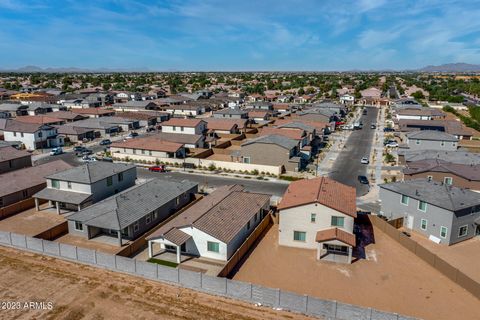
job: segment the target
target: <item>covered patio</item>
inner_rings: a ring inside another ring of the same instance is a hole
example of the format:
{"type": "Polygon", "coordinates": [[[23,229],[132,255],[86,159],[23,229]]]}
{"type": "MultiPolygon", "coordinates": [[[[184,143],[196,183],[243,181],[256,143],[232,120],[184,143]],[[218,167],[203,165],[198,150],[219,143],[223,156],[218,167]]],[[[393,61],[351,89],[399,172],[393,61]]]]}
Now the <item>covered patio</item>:
{"type": "Polygon", "coordinates": [[[147,238],[148,242],[148,250],[149,258],[152,258],[154,255],[154,244],[159,244],[162,251],[172,251],[176,253],[176,263],[179,264],[182,262],[181,252],[186,253],[186,242],[191,239],[191,235],[179,230],[174,228],[167,232],[163,237],[157,238],[147,238]]]}
{"type": "Polygon", "coordinates": [[[352,261],[352,255],[353,247],[355,247],[356,243],[355,235],[338,228],[329,229],[318,231],[316,235],[316,242],[318,243],[317,252],[317,260],[324,260],[339,263],[345,263],[350,264],[352,261]]]}
{"type": "Polygon", "coordinates": [[[35,202],[35,207],[37,211],[40,211],[40,200],[48,200],[49,206],[50,208],[55,207],[57,214],[59,214],[74,211],[80,211],[84,207],[91,204],[91,194],[81,193],[77,192],[65,191],[54,189],[46,188],[33,195],[35,202]],[[66,211],[62,213],[62,209],[66,211]]]}

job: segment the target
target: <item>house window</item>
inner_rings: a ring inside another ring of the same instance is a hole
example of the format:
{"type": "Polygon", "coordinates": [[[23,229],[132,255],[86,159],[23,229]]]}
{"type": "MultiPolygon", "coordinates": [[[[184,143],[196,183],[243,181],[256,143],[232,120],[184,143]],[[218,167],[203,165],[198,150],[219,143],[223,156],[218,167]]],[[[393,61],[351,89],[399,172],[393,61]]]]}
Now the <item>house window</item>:
{"type": "Polygon", "coordinates": [[[133,154],[136,154],[136,151],[138,150],[134,149],[133,150],[133,154]]]}
{"type": "Polygon", "coordinates": [[[447,236],[448,228],[443,226],[441,226],[440,231],[440,237],[445,239],[447,236]]]}
{"type": "Polygon", "coordinates": [[[247,230],[251,229],[250,228],[250,221],[248,221],[247,224],[247,230]]]}
{"type": "Polygon", "coordinates": [[[256,222],[258,218],[258,212],[257,212],[254,217],[254,221],[256,222]]]}
{"type": "Polygon", "coordinates": [[[443,141],[441,141],[441,146],[444,146],[445,144],[445,142],[443,141]]]}
{"type": "Polygon", "coordinates": [[[107,178],[107,186],[112,186],[113,182],[112,180],[112,176],[108,177],[107,178]]]}
{"type": "Polygon", "coordinates": [[[3,198],[0,197],[0,207],[3,207],[3,198]]]}
{"type": "Polygon", "coordinates": [[[14,131],[13,134],[16,138],[17,134],[16,131],[15,133],[14,131]]]}
{"type": "MultiPolygon", "coordinates": [[[[22,131],[21,133],[21,137],[23,138],[24,137],[24,133],[22,131]]],[[[39,133],[39,137],[41,137],[41,134],[40,136],[41,133],[39,133]]]]}
{"type": "Polygon", "coordinates": [[[22,191],[23,197],[23,198],[27,198],[28,196],[28,190],[24,190],[22,191]]]}
{"type": "Polygon", "coordinates": [[[300,231],[294,231],[294,237],[293,235],[294,241],[300,241],[305,242],[306,240],[306,232],[300,231]]]}
{"type": "Polygon", "coordinates": [[[43,133],[41,132],[40,133],[39,131],[38,136],[40,139],[43,135],[43,133]]]}
{"type": "Polygon", "coordinates": [[[13,165],[12,160],[9,160],[8,164],[9,162],[9,168],[12,168],[13,165]]]}
{"type": "Polygon", "coordinates": [[[444,179],[444,183],[447,185],[452,185],[453,181],[453,178],[451,177],[445,177],[444,179]]]}
{"type": "Polygon", "coordinates": [[[152,156],[152,151],[150,149],[149,154],[149,156],[152,156]]]}
{"type": "Polygon", "coordinates": [[[158,209],[154,211],[153,215],[153,219],[156,220],[158,217],[158,210],[160,209],[158,209]]]}
{"type": "Polygon", "coordinates": [[[119,182],[123,181],[123,172],[119,173],[118,173],[117,177],[119,182]]]}
{"type": "Polygon", "coordinates": [[[145,150],[142,149],[141,152],[141,154],[145,154],[145,150]]]}
{"type": "Polygon", "coordinates": [[[459,228],[459,232],[458,237],[463,237],[467,235],[468,233],[468,225],[464,225],[459,228]]]}
{"type": "Polygon", "coordinates": [[[251,162],[251,157],[244,157],[243,159],[243,163],[245,163],[250,164],[251,162]]]}
{"type": "Polygon", "coordinates": [[[427,204],[427,203],[423,201],[419,201],[418,204],[418,210],[425,212],[426,212],[427,204]]]}
{"type": "Polygon", "coordinates": [[[133,228],[134,232],[137,232],[139,229],[139,222],[137,221],[133,224],[133,228]]]}
{"type": "Polygon", "coordinates": [[[67,184],[68,189],[72,189],[72,185],[70,181],[68,181],[67,184]]]}
{"type": "Polygon", "coordinates": [[[172,127],[173,131],[176,131],[176,126],[174,126],[172,127]]]}
{"type": "Polygon", "coordinates": [[[333,226],[340,227],[344,227],[344,217],[331,216],[331,225],[333,226]]]}
{"type": "Polygon", "coordinates": [[[220,243],[216,242],[207,241],[207,251],[212,252],[220,253],[219,252],[219,244],[220,243]]]}
{"type": "Polygon", "coordinates": [[[427,220],[425,219],[421,219],[421,224],[420,226],[421,230],[427,230],[427,220]]]}
{"type": "Polygon", "coordinates": [[[146,217],[146,224],[150,224],[152,219],[152,215],[150,212],[146,217]]]}
{"type": "Polygon", "coordinates": [[[417,139],[416,142],[417,146],[418,145],[420,144],[420,140],[417,139]]]}
{"type": "Polygon", "coordinates": [[[74,229],[77,231],[83,231],[83,224],[77,221],[75,221],[74,229]]]}
{"type": "Polygon", "coordinates": [[[314,223],[316,222],[316,214],[315,213],[311,213],[310,220],[313,224],[314,223]]]}
{"type": "Polygon", "coordinates": [[[184,130],[184,127],[182,127],[184,126],[180,127],[180,129],[183,133],[184,130]]]}
{"type": "Polygon", "coordinates": [[[433,178],[432,176],[427,176],[427,181],[430,182],[434,179],[433,178]]]}
{"type": "Polygon", "coordinates": [[[176,199],[176,205],[179,205],[179,200],[180,200],[178,196],[176,199]]]}
{"type": "Polygon", "coordinates": [[[408,205],[409,201],[409,197],[405,195],[402,195],[401,198],[401,203],[405,205],[408,205]]]}
{"type": "Polygon", "coordinates": [[[55,179],[51,180],[52,185],[52,189],[53,188],[59,189],[60,188],[60,184],[58,180],[53,180],[55,179]]]}

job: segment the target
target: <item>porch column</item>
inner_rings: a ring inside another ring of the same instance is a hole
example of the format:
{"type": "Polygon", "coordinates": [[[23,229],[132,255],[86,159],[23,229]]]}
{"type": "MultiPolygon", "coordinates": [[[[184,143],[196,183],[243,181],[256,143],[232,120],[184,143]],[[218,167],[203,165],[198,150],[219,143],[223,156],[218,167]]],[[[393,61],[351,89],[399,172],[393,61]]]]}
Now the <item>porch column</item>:
{"type": "Polygon", "coordinates": [[[78,211],[81,211],[81,206],[82,205],[78,204],[78,211]]]}
{"type": "Polygon", "coordinates": [[[34,198],[36,211],[39,211],[39,202],[38,198],[34,198]]]}
{"type": "Polygon", "coordinates": [[[177,263],[180,264],[181,262],[180,247],[181,246],[177,246],[176,249],[176,255],[177,263]]]}
{"type": "Polygon", "coordinates": [[[353,249],[352,247],[348,247],[348,263],[351,264],[352,258],[352,253],[353,249]]]}
{"type": "Polygon", "coordinates": [[[49,207],[52,207],[53,205],[52,201],[50,200],[48,200],[49,207]]]}
{"type": "Polygon", "coordinates": [[[58,200],[56,203],[55,201],[56,209],[56,213],[59,214],[60,214],[60,208],[58,200]]]}
{"type": "Polygon", "coordinates": [[[123,245],[122,242],[122,238],[121,231],[117,231],[118,242],[120,247],[123,245]]]}
{"type": "Polygon", "coordinates": [[[149,258],[152,258],[153,256],[153,245],[152,241],[148,241],[148,248],[149,258]]]}

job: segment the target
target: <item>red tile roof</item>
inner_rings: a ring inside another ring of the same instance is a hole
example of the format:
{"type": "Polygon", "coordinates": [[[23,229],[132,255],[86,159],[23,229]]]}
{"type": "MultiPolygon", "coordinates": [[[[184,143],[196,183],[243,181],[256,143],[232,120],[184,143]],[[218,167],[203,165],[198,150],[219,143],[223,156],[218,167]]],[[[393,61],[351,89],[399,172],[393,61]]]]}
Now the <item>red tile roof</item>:
{"type": "Polygon", "coordinates": [[[355,218],[357,216],[356,211],[356,192],[355,188],[341,183],[326,177],[320,177],[313,179],[305,179],[292,182],[285,193],[278,207],[279,210],[315,203],[318,203],[355,218]]]}
{"type": "Polygon", "coordinates": [[[41,124],[51,124],[60,123],[64,122],[64,120],[59,118],[52,117],[41,115],[37,115],[33,116],[20,116],[15,119],[16,120],[20,122],[26,123],[41,124]]]}
{"type": "Polygon", "coordinates": [[[317,232],[316,237],[316,242],[324,242],[333,240],[337,240],[350,246],[355,247],[356,243],[355,235],[338,228],[332,228],[330,229],[322,230],[317,232]]]}

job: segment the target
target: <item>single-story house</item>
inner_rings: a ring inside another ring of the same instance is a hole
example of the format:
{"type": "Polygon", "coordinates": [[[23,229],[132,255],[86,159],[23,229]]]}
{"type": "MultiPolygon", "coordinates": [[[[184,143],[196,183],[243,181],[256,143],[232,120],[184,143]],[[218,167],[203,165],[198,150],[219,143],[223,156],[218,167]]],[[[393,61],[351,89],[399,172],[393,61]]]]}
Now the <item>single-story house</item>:
{"type": "Polygon", "coordinates": [[[185,149],[183,144],[159,139],[158,136],[149,136],[147,137],[132,139],[121,142],[115,142],[109,147],[113,157],[117,154],[126,155],[140,155],[161,158],[185,158],[185,149]]]}
{"type": "Polygon", "coordinates": [[[9,145],[0,145],[0,174],[32,166],[31,155],[30,153],[23,150],[19,150],[9,145]]]}

